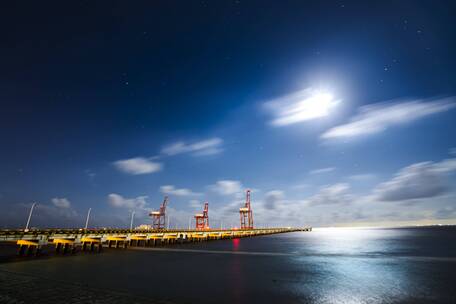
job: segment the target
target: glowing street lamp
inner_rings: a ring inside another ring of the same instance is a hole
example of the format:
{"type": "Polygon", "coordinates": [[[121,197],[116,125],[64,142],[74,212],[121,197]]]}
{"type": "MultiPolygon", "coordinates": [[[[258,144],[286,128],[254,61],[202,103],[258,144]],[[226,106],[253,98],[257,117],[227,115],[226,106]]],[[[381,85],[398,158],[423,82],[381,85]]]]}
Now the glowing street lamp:
{"type": "Polygon", "coordinates": [[[134,219],[135,211],[132,211],[131,215],[130,230],[134,229],[133,228],[133,223],[134,219]]]}
{"type": "Polygon", "coordinates": [[[36,203],[33,203],[30,210],[28,218],[25,229],[23,230],[26,232],[30,231],[29,230],[29,226],[31,218],[34,208],[36,205],[36,203]]]}
{"type": "Polygon", "coordinates": [[[89,219],[91,211],[91,208],[88,209],[88,210],[85,226],[85,230],[89,229],[88,228],[89,219]]]}

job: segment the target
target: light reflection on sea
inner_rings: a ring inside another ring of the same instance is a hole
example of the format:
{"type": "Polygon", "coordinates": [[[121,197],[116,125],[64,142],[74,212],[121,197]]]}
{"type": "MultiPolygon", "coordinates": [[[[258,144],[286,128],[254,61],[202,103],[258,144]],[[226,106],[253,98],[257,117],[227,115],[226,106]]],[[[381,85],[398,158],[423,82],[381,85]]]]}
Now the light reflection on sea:
{"type": "Polygon", "coordinates": [[[298,303],[456,303],[456,292],[453,285],[456,280],[456,228],[438,228],[388,229],[322,229],[307,233],[295,233],[214,242],[177,245],[170,248],[108,251],[101,254],[80,254],[70,257],[44,259],[18,263],[1,264],[0,269],[81,283],[94,287],[122,290],[135,295],[167,299],[179,303],[298,303]]]}

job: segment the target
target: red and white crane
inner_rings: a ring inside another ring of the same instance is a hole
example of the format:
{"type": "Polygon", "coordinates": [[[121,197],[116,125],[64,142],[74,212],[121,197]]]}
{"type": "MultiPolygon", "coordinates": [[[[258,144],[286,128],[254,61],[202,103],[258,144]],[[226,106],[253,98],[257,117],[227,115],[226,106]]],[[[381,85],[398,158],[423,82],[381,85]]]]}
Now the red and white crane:
{"type": "Polygon", "coordinates": [[[166,207],[168,203],[168,196],[165,196],[164,200],[160,206],[159,210],[150,212],[149,216],[151,216],[153,220],[153,228],[156,229],[163,229],[165,228],[166,220],[166,207]]]}
{"type": "Polygon", "coordinates": [[[242,229],[253,229],[253,216],[251,207],[250,196],[250,191],[249,188],[246,192],[246,198],[245,205],[239,209],[240,215],[241,230],[242,229]]]}
{"type": "Polygon", "coordinates": [[[208,202],[205,202],[204,204],[204,208],[203,213],[196,214],[194,215],[195,219],[195,225],[196,229],[208,229],[209,227],[208,208],[208,202]]]}

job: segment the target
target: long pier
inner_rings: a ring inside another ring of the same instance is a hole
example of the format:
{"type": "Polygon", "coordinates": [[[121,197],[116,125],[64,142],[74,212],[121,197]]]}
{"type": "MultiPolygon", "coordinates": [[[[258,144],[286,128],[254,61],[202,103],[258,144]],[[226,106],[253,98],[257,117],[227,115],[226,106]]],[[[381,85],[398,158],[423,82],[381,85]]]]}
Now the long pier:
{"type": "Polygon", "coordinates": [[[161,230],[99,229],[46,229],[25,231],[23,230],[0,230],[0,242],[15,242],[18,246],[18,251],[19,255],[25,255],[38,254],[43,246],[51,244],[55,246],[56,252],[75,252],[77,249],[95,251],[100,251],[102,247],[127,248],[131,246],[152,246],[173,244],[177,243],[198,242],[213,240],[230,239],[292,232],[303,231],[311,231],[313,228],[308,227],[304,228],[280,228],[242,229],[201,229],[175,230],[171,229],[161,230]]]}

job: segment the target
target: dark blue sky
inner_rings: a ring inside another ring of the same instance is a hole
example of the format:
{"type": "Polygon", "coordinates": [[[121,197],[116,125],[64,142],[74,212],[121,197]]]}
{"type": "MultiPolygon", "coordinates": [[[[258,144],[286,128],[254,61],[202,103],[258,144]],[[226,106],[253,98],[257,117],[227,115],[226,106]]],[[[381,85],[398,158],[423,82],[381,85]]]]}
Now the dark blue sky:
{"type": "Polygon", "coordinates": [[[124,2],[31,2],[1,3],[0,12],[0,165],[0,203],[4,211],[0,216],[2,226],[23,226],[31,202],[39,202],[32,223],[37,226],[81,226],[86,209],[93,208],[93,226],[126,226],[131,209],[136,209],[138,223],[148,223],[147,210],[158,207],[164,193],[169,194],[171,225],[187,226],[189,217],[208,199],[214,225],[237,225],[238,211],[243,199],[243,188],[251,188],[256,225],[394,225],[408,223],[456,223],[455,159],[456,101],[456,5],[450,1],[313,1],[188,1],[124,2]]]}

